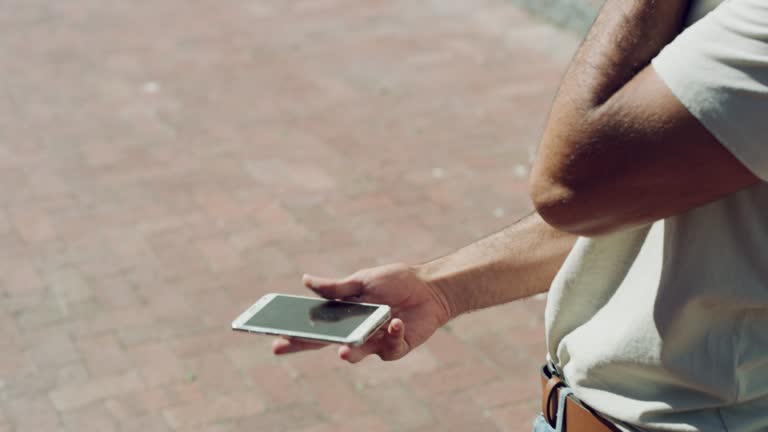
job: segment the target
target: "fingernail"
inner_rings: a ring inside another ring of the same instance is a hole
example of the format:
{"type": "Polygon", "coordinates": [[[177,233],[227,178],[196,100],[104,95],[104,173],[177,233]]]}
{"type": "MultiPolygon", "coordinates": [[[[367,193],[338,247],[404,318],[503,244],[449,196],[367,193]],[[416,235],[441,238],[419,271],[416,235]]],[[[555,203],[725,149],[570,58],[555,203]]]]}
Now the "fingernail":
{"type": "Polygon", "coordinates": [[[343,347],[341,348],[340,348],[338,353],[340,358],[343,360],[348,360],[349,356],[351,350],[347,349],[344,349],[343,347]]]}

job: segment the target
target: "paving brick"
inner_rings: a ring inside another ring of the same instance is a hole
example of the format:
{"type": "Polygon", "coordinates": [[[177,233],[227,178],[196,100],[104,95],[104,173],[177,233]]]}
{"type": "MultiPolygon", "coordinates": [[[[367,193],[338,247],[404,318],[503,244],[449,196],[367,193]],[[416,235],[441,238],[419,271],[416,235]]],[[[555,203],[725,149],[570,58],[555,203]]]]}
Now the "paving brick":
{"type": "Polygon", "coordinates": [[[0,352],[4,353],[0,359],[0,376],[8,376],[15,373],[22,367],[26,359],[21,349],[14,344],[9,342],[0,344],[0,352]]]}
{"type": "MultiPolygon", "coordinates": [[[[20,367],[16,369],[12,375],[4,377],[3,388],[4,393],[10,398],[29,398],[40,395],[45,395],[52,389],[56,387],[58,379],[58,367],[40,368],[26,360],[20,367]]],[[[61,368],[65,368],[71,365],[65,365],[61,368]]]]}
{"type": "Polygon", "coordinates": [[[222,420],[212,424],[202,426],[198,426],[184,427],[177,431],[184,432],[235,432],[246,431],[249,429],[246,427],[238,427],[237,423],[233,420],[222,420]]]}
{"type": "MultiPolygon", "coordinates": [[[[191,271],[182,275],[176,275],[172,277],[155,276],[153,280],[135,281],[131,282],[136,285],[136,291],[142,298],[147,299],[154,297],[154,291],[159,287],[163,287],[170,290],[171,289],[175,292],[184,293],[185,296],[196,294],[200,292],[216,290],[220,288],[230,277],[230,270],[220,274],[214,273],[206,269],[196,271],[191,271]]],[[[231,270],[234,273],[242,269],[242,267],[231,270]]],[[[143,277],[140,273],[136,277],[143,277]]]]}
{"type": "MultiPolygon", "coordinates": [[[[334,242],[331,246],[333,249],[333,253],[315,251],[309,252],[302,250],[298,252],[295,258],[302,273],[331,277],[342,277],[352,273],[361,267],[353,262],[359,259],[373,260],[373,256],[367,258],[365,252],[360,252],[358,247],[353,247],[347,246],[357,240],[349,240],[346,245],[344,243],[338,244],[334,242]]],[[[319,248],[324,250],[329,247],[327,242],[323,243],[321,239],[317,239],[315,249],[319,248]]]]}
{"type": "Polygon", "coordinates": [[[114,419],[121,423],[127,422],[132,419],[148,416],[181,401],[174,397],[173,392],[166,388],[155,387],[155,388],[146,389],[133,392],[105,400],[104,405],[114,419]]]}
{"type": "Polygon", "coordinates": [[[112,399],[108,399],[103,402],[103,406],[110,415],[113,418],[118,422],[125,421],[140,416],[141,412],[137,407],[133,406],[129,398],[131,396],[125,396],[112,399]]]}
{"type": "Polygon", "coordinates": [[[53,327],[31,333],[26,334],[27,338],[23,339],[22,343],[28,345],[25,349],[25,353],[29,361],[33,362],[37,366],[42,368],[65,365],[79,360],[80,356],[65,329],[53,327]]]}
{"type": "Polygon", "coordinates": [[[116,432],[119,430],[117,424],[104,407],[99,405],[93,405],[78,409],[64,412],[61,415],[61,419],[66,430],[71,432],[92,431],[116,432]]]}
{"type": "Polygon", "coordinates": [[[362,430],[373,432],[386,432],[392,430],[391,422],[382,417],[370,415],[368,416],[354,417],[350,417],[330,423],[314,425],[308,428],[301,429],[301,432],[333,432],[341,430],[357,431],[362,430]]]}
{"type": "Polygon", "coordinates": [[[268,185],[286,185],[313,190],[323,190],[335,187],[335,180],[326,172],[321,168],[313,164],[305,163],[296,163],[286,162],[282,160],[254,160],[246,162],[246,167],[248,172],[253,178],[262,183],[268,185]]]}
{"type": "Polygon", "coordinates": [[[502,432],[515,432],[530,429],[535,418],[541,411],[540,404],[532,403],[524,403],[512,404],[495,408],[490,411],[490,417],[502,432]]]}
{"type": "Polygon", "coordinates": [[[13,313],[9,311],[0,310],[0,345],[10,345],[17,346],[21,335],[17,326],[15,317],[13,313]]]}
{"type": "Polygon", "coordinates": [[[64,366],[57,370],[57,375],[56,386],[61,387],[72,386],[84,384],[89,380],[89,375],[87,367],[79,362],[77,363],[64,366]]]}
{"type": "MultiPolygon", "coordinates": [[[[261,271],[255,268],[242,268],[228,273],[228,277],[232,281],[223,285],[233,303],[233,308],[231,312],[232,318],[228,319],[229,322],[249,307],[265,293],[279,291],[289,293],[296,293],[307,294],[307,290],[300,286],[301,274],[283,275],[274,276],[275,283],[268,275],[261,274],[261,271]]],[[[249,338],[251,341],[255,338],[249,338]]]]}
{"type": "Polygon", "coordinates": [[[138,324],[130,325],[117,329],[117,334],[120,341],[124,346],[128,347],[140,344],[165,341],[169,341],[179,334],[174,329],[166,325],[162,322],[157,322],[154,320],[149,319],[140,321],[138,324]]]}
{"type": "Polygon", "coordinates": [[[57,234],[49,217],[38,210],[30,208],[15,208],[10,211],[13,223],[17,231],[21,238],[30,243],[36,243],[54,240],[57,234]]]}
{"type": "Polygon", "coordinates": [[[120,432],[168,432],[171,430],[161,415],[153,415],[151,416],[140,417],[128,419],[120,423],[120,432]]]}
{"type": "Polygon", "coordinates": [[[221,323],[230,323],[241,312],[233,307],[232,297],[224,290],[220,286],[213,289],[191,293],[185,297],[187,297],[189,308],[195,311],[193,319],[197,320],[203,329],[221,329],[227,325],[221,323]]]}
{"type": "MultiPolygon", "coordinates": [[[[25,331],[32,330],[36,331],[40,329],[49,328],[54,325],[60,324],[65,317],[65,313],[57,299],[52,296],[46,296],[42,295],[25,296],[18,304],[20,309],[16,320],[17,326],[21,331],[25,331]]],[[[15,302],[9,301],[10,307],[15,302]]]]}
{"type": "Polygon", "coordinates": [[[474,364],[463,364],[456,366],[441,368],[435,371],[428,373],[415,375],[409,381],[409,385],[413,391],[420,395],[422,399],[428,399],[436,395],[460,391],[490,382],[499,378],[498,373],[483,362],[479,362],[474,364]]]}
{"type": "Polygon", "coordinates": [[[461,342],[448,328],[444,327],[435,332],[426,343],[425,346],[433,355],[442,366],[449,366],[461,363],[471,363],[476,362],[481,358],[480,354],[469,345],[461,342]]]}
{"type": "Polygon", "coordinates": [[[235,219],[243,216],[249,207],[243,203],[239,202],[236,195],[230,191],[224,191],[219,188],[206,188],[194,192],[194,198],[197,204],[201,206],[209,217],[215,220],[226,220],[235,219]]]}
{"type": "Polygon", "coordinates": [[[180,360],[171,350],[166,344],[158,343],[130,347],[123,355],[132,360],[132,364],[136,367],[147,387],[152,387],[178,381],[184,378],[185,374],[184,368],[180,360]]]}
{"type": "Polygon", "coordinates": [[[534,327],[523,326],[508,328],[502,332],[486,335],[476,339],[473,344],[484,356],[501,369],[518,368],[536,370],[544,362],[546,351],[543,342],[544,334],[543,329],[539,326],[534,327]]]}
{"type": "Polygon", "coordinates": [[[6,234],[12,230],[12,228],[11,223],[5,210],[0,210],[0,233],[6,234]]]}
{"type": "Polygon", "coordinates": [[[497,334],[510,327],[514,326],[521,320],[526,323],[530,321],[530,315],[514,303],[510,303],[492,308],[478,311],[463,315],[450,322],[449,325],[452,333],[461,340],[470,340],[484,335],[493,334],[497,334]]]}
{"type": "MultiPolygon", "coordinates": [[[[65,262],[62,269],[52,269],[55,277],[55,273],[68,270],[71,274],[74,270],[81,274],[75,276],[88,277],[110,276],[118,274],[130,266],[123,262],[113,254],[109,246],[101,237],[92,234],[92,224],[82,221],[82,215],[72,216],[83,226],[79,227],[80,232],[70,235],[75,239],[61,239],[61,260],[65,262]]],[[[69,273],[65,277],[74,278],[69,273]]]]}
{"type": "Polygon", "coordinates": [[[311,403],[312,397],[298,377],[292,377],[288,371],[282,368],[271,365],[265,365],[258,367],[253,367],[247,370],[247,375],[252,385],[260,391],[265,397],[266,404],[269,409],[279,408],[290,405],[311,403]]]}
{"type": "Polygon", "coordinates": [[[56,410],[49,399],[41,394],[29,397],[15,398],[9,401],[7,408],[9,418],[19,431],[53,430],[57,428],[59,424],[59,419],[56,410]]]}
{"type": "Polygon", "coordinates": [[[246,390],[248,386],[247,378],[241,373],[223,353],[217,353],[213,352],[198,357],[181,360],[181,365],[184,369],[185,379],[197,382],[206,396],[217,394],[227,394],[232,392],[246,390]]]}
{"type": "Polygon", "coordinates": [[[19,236],[14,233],[7,233],[5,234],[0,234],[0,257],[6,262],[18,261],[20,259],[24,259],[35,256],[31,246],[23,241],[19,236]]]}
{"type": "Polygon", "coordinates": [[[540,383],[537,376],[529,370],[510,368],[502,372],[505,378],[471,388],[468,392],[476,403],[481,406],[488,408],[493,408],[505,405],[530,401],[538,397],[540,393],[540,383]]]}
{"type": "Polygon", "coordinates": [[[432,414],[443,430],[448,431],[464,431],[468,430],[479,431],[497,431],[496,426],[490,417],[490,413],[485,409],[474,403],[466,393],[448,393],[431,397],[428,402],[432,414]]]}
{"type": "Polygon", "coordinates": [[[335,373],[341,370],[348,371],[345,362],[338,357],[336,350],[337,346],[330,346],[319,350],[292,356],[286,357],[282,360],[292,375],[302,377],[309,377],[322,376],[335,373]]]}
{"type": "Polygon", "coordinates": [[[119,395],[140,389],[143,385],[138,374],[134,372],[130,372],[126,374],[94,380],[91,381],[86,384],[58,388],[50,392],[49,396],[57,409],[63,411],[77,408],[102,399],[119,395]]]}
{"type": "Polygon", "coordinates": [[[89,375],[95,378],[116,375],[126,371],[132,368],[131,362],[125,355],[123,348],[119,343],[114,334],[106,334],[78,340],[77,345],[86,365],[89,375]]]}
{"type": "Polygon", "coordinates": [[[191,357],[213,351],[217,351],[233,347],[237,347],[242,345],[244,335],[235,333],[225,324],[221,330],[207,332],[196,335],[192,335],[178,338],[172,345],[173,352],[182,357],[191,357]]]}
{"type": "Polygon", "coordinates": [[[163,415],[168,425],[173,429],[185,427],[211,424],[220,420],[233,419],[257,415],[263,411],[264,405],[259,395],[247,393],[242,393],[218,396],[212,399],[199,401],[180,406],[163,409],[163,415]]]}
{"type": "MultiPolygon", "coordinates": [[[[111,253],[114,260],[127,268],[136,267],[142,268],[148,264],[154,262],[155,258],[141,233],[136,229],[128,226],[129,221],[124,224],[119,224],[116,229],[105,230],[103,235],[105,246],[111,253]]],[[[123,217],[127,214],[132,214],[121,209],[117,216],[110,216],[110,220],[114,223],[115,217],[123,217]]]]}
{"type": "Polygon", "coordinates": [[[184,403],[189,403],[203,400],[204,398],[203,392],[199,383],[191,376],[182,383],[173,385],[169,389],[172,400],[184,403]]]}
{"type": "Polygon", "coordinates": [[[263,246],[259,247],[245,247],[242,252],[243,261],[248,262],[253,266],[265,274],[282,275],[296,275],[300,274],[300,270],[288,254],[279,248],[268,246],[263,246]]]}
{"type": "Polygon", "coordinates": [[[432,415],[426,403],[418,398],[410,391],[399,383],[392,383],[378,386],[368,389],[364,389],[363,394],[369,405],[375,407],[374,412],[379,416],[386,419],[392,430],[411,430],[433,424],[435,420],[432,415]]]}
{"type": "Polygon", "coordinates": [[[205,256],[212,271],[218,271],[230,268],[235,268],[242,265],[239,250],[226,238],[218,238],[203,240],[197,244],[204,256],[205,256]]]}
{"type": "Polygon", "coordinates": [[[142,307],[137,307],[133,308],[129,308],[110,310],[100,310],[93,314],[86,316],[80,318],[74,322],[76,328],[75,333],[80,337],[104,333],[111,331],[119,331],[128,327],[145,325],[149,322],[152,322],[151,311],[142,307]]]}
{"type": "Polygon", "coordinates": [[[395,362],[386,362],[382,361],[376,356],[370,356],[354,366],[351,371],[344,369],[344,373],[349,373],[359,383],[370,386],[374,386],[380,383],[386,383],[398,380],[408,380],[417,375],[422,374],[427,374],[437,370],[439,366],[439,360],[436,359],[430,350],[424,347],[419,347],[411,352],[405,357],[395,362]]]}
{"type": "Polygon", "coordinates": [[[351,416],[357,416],[367,414],[370,408],[365,403],[361,396],[360,391],[347,382],[339,379],[340,374],[326,374],[302,379],[309,392],[313,397],[324,415],[332,419],[340,419],[351,416]]]}
{"type": "Polygon", "coordinates": [[[276,365],[275,357],[271,354],[271,338],[263,337],[255,337],[250,339],[246,339],[242,346],[227,348],[225,353],[231,362],[239,369],[244,371],[250,368],[261,366],[264,367],[276,365]]]}
{"type": "Polygon", "coordinates": [[[144,309],[148,311],[154,320],[164,320],[185,319],[189,322],[194,322],[194,311],[190,304],[189,295],[186,295],[181,298],[177,294],[170,292],[162,292],[151,295],[141,295],[144,301],[144,309]]]}
{"type": "Polygon", "coordinates": [[[253,430],[254,425],[258,425],[259,429],[267,431],[282,432],[292,432],[316,425],[327,418],[323,411],[313,404],[288,407],[280,410],[270,410],[258,415],[239,419],[234,422],[235,430],[240,431],[246,431],[253,430]]]}
{"type": "Polygon", "coordinates": [[[3,273],[0,279],[3,291],[9,295],[18,295],[42,290],[44,286],[43,282],[37,270],[29,261],[18,261],[3,267],[3,273]]]}
{"type": "Polygon", "coordinates": [[[89,279],[89,285],[95,288],[93,294],[101,306],[108,309],[131,308],[135,308],[141,306],[141,300],[137,294],[136,290],[132,283],[122,275],[101,277],[89,279]]]}

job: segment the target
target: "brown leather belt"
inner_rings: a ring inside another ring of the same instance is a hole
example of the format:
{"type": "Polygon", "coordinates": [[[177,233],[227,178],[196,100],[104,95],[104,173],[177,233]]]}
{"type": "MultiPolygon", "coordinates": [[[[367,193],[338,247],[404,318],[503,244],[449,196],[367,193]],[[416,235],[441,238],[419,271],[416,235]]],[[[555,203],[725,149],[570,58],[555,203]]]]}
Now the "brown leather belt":
{"type": "MultiPolygon", "coordinates": [[[[565,411],[563,420],[564,432],[621,432],[616,426],[601,417],[592,409],[576,399],[572,395],[568,395],[565,401],[565,411]]],[[[565,383],[558,377],[551,374],[546,364],[542,369],[541,379],[543,391],[542,406],[542,412],[545,419],[554,429],[556,426],[557,407],[559,399],[560,389],[565,387],[565,383]]]]}

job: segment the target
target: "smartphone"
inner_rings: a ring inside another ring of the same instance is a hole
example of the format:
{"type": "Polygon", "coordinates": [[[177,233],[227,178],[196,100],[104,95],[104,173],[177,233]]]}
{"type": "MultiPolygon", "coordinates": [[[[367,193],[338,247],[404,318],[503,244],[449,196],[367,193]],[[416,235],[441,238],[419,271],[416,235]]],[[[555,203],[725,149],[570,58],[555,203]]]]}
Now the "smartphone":
{"type": "Polygon", "coordinates": [[[321,342],[355,345],[361,345],[391,318],[391,308],[385,305],[348,302],[282,294],[270,293],[261,298],[232,322],[232,329],[263,334],[288,336],[299,339],[321,342]]]}

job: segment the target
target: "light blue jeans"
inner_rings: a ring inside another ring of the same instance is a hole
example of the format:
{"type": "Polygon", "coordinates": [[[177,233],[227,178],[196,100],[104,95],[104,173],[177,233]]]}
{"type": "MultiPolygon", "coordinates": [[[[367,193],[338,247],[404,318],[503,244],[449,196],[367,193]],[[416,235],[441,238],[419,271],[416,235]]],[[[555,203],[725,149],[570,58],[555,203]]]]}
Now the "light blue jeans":
{"type": "Polygon", "coordinates": [[[565,402],[568,395],[572,394],[572,390],[566,387],[565,388],[561,388],[559,396],[557,412],[556,428],[554,428],[548,424],[543,414],[538,416],[534,421],[532,432],[563,432],[563,422],[566,406],[565,402]]]}

